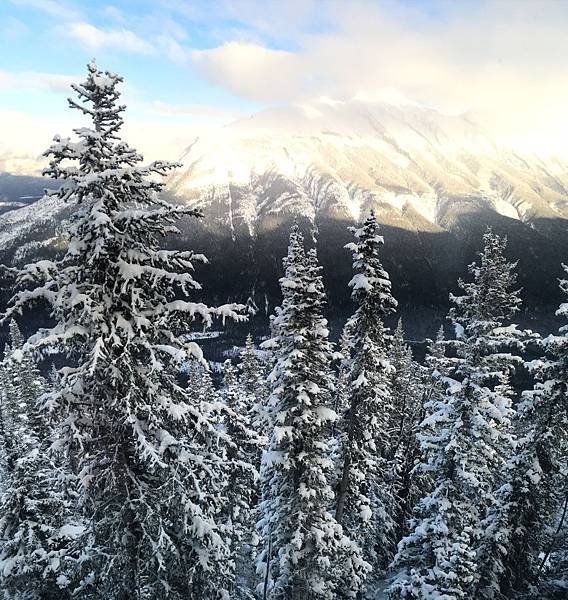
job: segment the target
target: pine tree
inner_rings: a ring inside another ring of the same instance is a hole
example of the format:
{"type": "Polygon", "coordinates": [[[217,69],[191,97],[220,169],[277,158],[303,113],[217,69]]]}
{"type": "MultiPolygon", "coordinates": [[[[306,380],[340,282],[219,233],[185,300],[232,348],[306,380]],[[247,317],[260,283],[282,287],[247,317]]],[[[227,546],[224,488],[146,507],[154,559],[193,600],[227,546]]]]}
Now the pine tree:
{"type": "Polygon", "coordinates": [[[238,379],[238,384],[243,393],[248,396],[251,413],[251,424],[254,430],[258,433],[264,435],[267,429],[266,414],[266,404],[269,394],[269,388],[267,379],[268,375],[267,365],[258,356],[254,348],[254,342],[250,333],[246,337],[245,347],[240,356],[238,379]]]}
{"type": "Polygon", "coordinates": [[[441,385],[443,377],[447,376],[451,368],[451,361],[446,356],[446,347],[448,343],[445,338],[444,326],[442,324],[437,332],[435,340],[428,340],[428,347],[427,354],[425,358],[425,364],[428,370],[432,380],[438,391],[443,391],[446,389],[441,385]]]}
{"type": "MultiPolygon", "coordinates": [[[[518,407],[515,421],[517,438],[514,450],[507,464],[506,476],[498,494],[498,500],[488,515],[486,527],[490,534],[483,556],[485,564],[484,574],[479,591],[480,597],[492,599],[502,594],[508,597],[515,597],[530,590],[537,596],[543,593],[538,588],[539,581],[546,580],[547,568],[553,569],[554,560],[548,561],[553,549],[562,545],[558,539],[566,525],[560,522],[568,496],[567,476],[568,468],[568,327],[560,328],[560,335],[551,335],[540,342],[546,354],[543,358],[529,362],[527,366],[537,379],[533,390],[525,391],[518,407]]],[[[562,305],[556,314],[561,317],[568,317],[568,306],[562,305]]],[[[568,294],[568,281],[563,280],[560,287],[568,294]]]]}
{"type": "Polygon", "coordinates": [[[504,256],[506,240],[488,230],[483,237],[484,247],[480,255],[480,264],[474,263],[468,268],[474,280],[470,283],[459,282],[464,294],[458,297],[450,296],[454,305],[449,314],[458,336],[455,342],[457,357],[445,378],[446,390],[443,396],[436,394],[427,405],[427,415],[421,427],[420,439],[425,458],[421,468],[432,476],[432,491],[418,502],[411,534],[401,541],[394,565],[399,572],[390,589],[391,598],[443,597],[450,599],[472,598],[479,577],[477,552],[481,535],[480,526],[486,510],[494,503],[493,492],[497,479],[510,450],[510,433],[511,401],[504,393],[512,370],[520,359],[502,350],[517,343],[516,327],[503,325],[518,309],[520,301],[515,286],[514,264],[507,262],[504,256]]]}
{"type": "Polygon", "coordinates": [[[6,399],[7,401],[7,391],[9,379],[6,373],[5,364],[5,359],[7,355],[6,350],[9,350],[6,346],[5,351],[4,359],[0,364],[0,494],[5,490],[5,485],[9,470],[9,446],[10,440],[7,436],[8,429],[6,399]]]}
{"type": "Polygon", "coordinates": [[[231,598],[245,598],[246,590],[238,588],[244,587],[243,582],[252,583],[254,577],[250,570],[251,560],[253,556],[253,547],[256,541],[254,532],[257,515],[256,507],[259,499],[259,459],[261,450],[266,444],[266,439],[258,434],[253,428],[254,406],[254,397],[240,386],[237,376],[237,370],[228,359],[223,365],[223,385],[220,391],[220,396],[223,407],[223,418],[228,436],[227,453],[230,470],[227,475],[227,485],[225,507],[231,539],[231,553],[236,564],[236,569],[231,598]]]}
{"type": "MultiPolygon", "coordinates": [[[[28,412],[47,389],[47,382],[42,378],[34,361],[30,355],[22,351],[24,344],[24,339],[15,320],[11,319],[9,323],[10,343],[5,346],[4,359],[0,367],[2,382],[2,444],[4,448],[5,466],[9,473],[14,467],[14,463],[22,455],[21,451],[28,435],[28,412]]],[[[47,431],[37,431],[43,437],[47,437],[47,431]]]]}
{"type": "Polygon", "coordinates": [[[351,342],[351,337],[349,331],[349,322],[344,325],[340,338],[339,345],[339,351],[335,354],[339,357],[338,367],[337,382],[334,397],[334,409],[338,415],[338,426],[335,428],[341,431],[346,428],[343,419],[347,414],[350,401],[350,395],[349,376],[350,372],[351,342]]]}
{"type": "Polygon", "coordinates": [[[383,322],[383,317],[395,310],[397,304],[391,294],[391,282],[379,259],[379,249],[384,240],[378,233],[378,224],[372,212],[360,228],[352,228],[356,241],[346,247],[353,252],[353,266],[355,274],[349,284],[352,289],[352,298],[359,306],[345,328],[350,340],[346,345],[349,349],[347,387],[350,392],[348,408],[343,420],[347,427],[342,435],[341,476],[338,486],[336,509],[336,518],[365,551],[367,559],[376,571],[385,566],[394,545],[394,532],[392,492],[390,479],[391,467],[386,461],[390,445],[388,426],[392,409],[392,399],[390,391],[390,380],[393,370],[388,354],[391,337],[383,322]]]}
{"type": "MultiPolygon", "coordinates": [[[[15,405],[18,404],[20,408],[20,418],[23,422],[20,427],[16,426],[17,415],[15,413],[13,420],[14,429],[21,429],[21,435],[26,435],[30,418],[27,413],[38,401],[48,389],[47,381],[42,377],[36,364],[29,352],[24,352],[24,338],[15,320],[11,319],[9,324],[11,355],[7,367],[10,375],[12,392],[15,396],[14,410],[17,410],[15,405]]],[[[35,425],[37,434],[45,437],[49,434],[45,419],[39,419],[35,425]]]]}
{"type": "Polygon", "coordinates": [[[272,377],[272,393],[268,403],[273,427],[269,448],[264,456],[261,472],[262,500],[261,507],[263,516],[259,525],[265,547],[259,558],[259,571],[262,577],[261,589],[269,587],[271,599],[334,599],[340,597],[354,597],[360,586],[366,565],[361,559],[358,548],[349,541],[329,511],[333,498],[330,482],[333,466],[329,458],[329,422],[334,420],[336,415],[330,407],[333,383],[330,367],[332,350],[328,337],[327,323],[322,314],[325,301],[322,279],[315,252],[305,253],[302,236],[295,224],[291,230],[288,254],[285,260],[285,276],[280,280],[283,296],[282,308],[275,320],[274,329],[277,335],[275,368],[272,377]]]}
{"type": "Polygon", "coordinates": [[[2,367],[7,376],[4,391],[4,414],[8,417],[4,424],[5,447],[9,449],[9,467],[4,475],[4,489],[0,499],[0,587],[15,598],[59,598],[70,597],[65,589],[69,581],[67,576],[73,556],[70,547],[82,528],[71,513],[71,496],[68,492],[71,483],[63,464],[58,463],[51,449],[50,429],[41,405],[47,390],[47,384],[40,374],[31,356],[24,346],[24,340],[16,323],[13,319],[10,323],[11,348],[6,355],[2,367]]]}
{"type": "Polygon", "coordinates": [[[457,359],[449,358],[446,354],[448,345],[452,343],[445,339],[444,327],[441,325],[434,340],[427,339],[427,352],[425,358],[425,373],[423,405],[424,411],[424,419],[419,425],[416,437],[421,446],[422,466],[427,462],[427,451],[437,449],[434,444],[431,449],[427,444],[428,438],[424,436],[435,435],[435,428],[431,427],[431,419],[425,422],[426,417],[431,415],[436,411],[436,407],[445,401],[447,387],[451,382],[450,374],[457,359]]]}
{"type": "Polygon", "coordinates": [[[199,358],[191,357],[183,367],[187,380],[187,392],[191,397],[195,404],[201,406],[202,410],[211,415],[214,423],[220,418],[218,403],[219,397],[213,381],[210,366],[208,362],[199,358]]]}
{"type": "Polygon", "coordinates": [[[7,477],[14,467],[15,462],[18,456],[18,450],[24,431],[24,422],[19,399],[14,384],[16,376],[16,370],[15,365],[11,359],[12,350],[9,344],[6,344],[4,348],[3,359],[0,365],[0,372],[1,418],[2,450],[2,463],[3,471],[7,477]]]}
{"type": "Polygon", "coordinates": [[[393,475],[395,503],[396,540],[400,540],[406,534],[413,507],[418,499],[419,487],[419,478],[413,476],[415,464],[419,460],[420,451],[417,436],[418,427],[424,417],[423,398],[424,391],[422,370],[413,358],[412,351],[404,339],[404,330],[400,319],[394,333],[390,351],[390,359],[394,370],[390,378],[390,386],[392,402],[392,412],[390,416],[389,431],[390,446],[387,456],[394,470],[393,475]]]}
{"type": "Polygon", "coordinates": [[[52,195],[76,208],[68,233],[70,243],[61,261],[42,261],[25,267],[16,277],[21,290],[15,294],[9,314],[20,312],[26,305],[40,300],[47,301],[57,325],[38,333],[35,348],[40,351],[65,350],[70,365],[60,370],[59,388],[52,399],[59,415],[60,446],[68,456],[80,480],[81,509],[89,527],[85,535],[75,592],[85,598],[125,599],[158,598],[214,598],[223,591],[228,561],[228,547],[215,520],[222,498],[222,484],[216,475],[223,460],[217,428],[202,411],[199,403],[178,381],[179,366],[190,357],[203,360],[200,348],[175,334],[188,329],[193,321],[201,320],[207,327],[215,315],[237,317],[234,305],[215,309],[179,297],[200,289],[192,274],[194,262],[204,262],[204,257],[191,251],[163,250],[158,244],[165,234],[177,233],[174,224],[181,216],[198,217],[197,211],[160,200],[163,178],[175,165],[159,161],[141,167],[142,157],[119,138],[124,107],[119,104],[121,78],[90,63],[85,83],[72,86],[79,98],[68,102],[91,120],[91,127],[76,128],[77,142],[57,137],[45,155],[52,157],[45,174],[63,183],[52,195]]]}

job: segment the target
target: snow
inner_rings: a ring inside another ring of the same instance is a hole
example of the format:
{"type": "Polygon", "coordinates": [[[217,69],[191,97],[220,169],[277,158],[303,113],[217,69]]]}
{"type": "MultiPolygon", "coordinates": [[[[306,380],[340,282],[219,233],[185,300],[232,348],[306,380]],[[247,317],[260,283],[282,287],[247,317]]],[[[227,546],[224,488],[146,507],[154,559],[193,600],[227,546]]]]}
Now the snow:
{"type": "MultiPolygon", "coordinates": [[[[271,215],[294,214],[314,219],[316,215],[339,216],[358,222],[372,198],[386,203],[407,220],[406,226],[439,228],[438,206],[451,200],[482,198],[495,212],[517,220],[535,217],[568,217],[568,207],[562,208],[563,197],[552,184],[552,173],[560,182],[568,166],[558,160],[520,153],[501,147],[467,117],[445,115],[419,106],[359,99],[347,102],[316,101],[262,112],[194,140],[188,140],[188,148],[182,157],[183,168],[170,175],[168,185],[171,191],[189,206],[211,207],[220,203],[223,219],[233,232],[241,222],[253,236],[259,223],[271,215]],[[270,186],[278,176],[285,185],[270,186]],[[420,221],[415,221],[408,207],[420,215],[420,221]]],[[[32,232],[61,218],[63,203],[50,197],[0,216],[0,246],[9,247],[31,237],[32,232]]]]}
{"type": "Polygon", "coordinates": [[[65,537],[75,539],[81,536],[86,530],[85,526],[81,525],[71,524],[66,524],[59,529],[57,536],[58,538],[65,537]]]}
{"type": "Polygon", "coordinates": [[[436,193],[426,193],[421,195],[410,195],[407,199],[407,204],[410,206],[427,221],[433,224],[438,223],[438,209],[439,199],[436,193]]]}
{"type": "Polygon", "coordinates": [[[359,220],[370,198],[386,203],[412,221],[407,209],[411,207],[426,222],[437,227],[438,205],[449,197],[482,198],[498,213],[516,219],[533,213],[545,216],[556,215],[561,198],[545,174],[558,172],[558,165],[552,160],[512,151],[499,145],[478,125],[466,117],[445,115],[417,105],[369,101],[360,98],[345,102],[318,101],[263,111],[194,141],[182,157],[186,171],[172,176],[169,189],[193,205],[223,202],[226,207],[225,215],[232,229],[241,219],[252,234],[256,229],[258,221],[268,215],[291,211],[313,219],[318,213],[343,215],[355,221],[359,220]],[[262,188],[261,179],[272,180],[278,177],[288,185],[262,188]],[[507,195],[513,188],[514,198],[507,195]]]}
{"type": "Polygon", "coordinates": [[[293,430],[294,432],[293,427],[287,426],[276,426],[273,431],[273,436],[277,443],[279,443],[286,438],[292,439],[293,430]]]}
{"type": "Polygon", "coordinates": [[[502,215],[516,220],[520,220],[520,216],[518,211],[513,205],[506,201],[499,198],[496,198],[492,200],[496,211],[497,212],[502,215]]]}
{"type": "MultiPolygon", "coordinates": [[[[429,571],[467,589],[469,578],[439,565],[446,559],[459,561],[470,525],[482,531],[480,502],[501,508],[507,503],[491,502],[498,474],[491,461],[530,442],[530,436],[509,438],[512,401],[505,391],[509,367],[514,368],[520,358],[496,346],[531,334],[487,317],[467,284],[460,284],[466,295],[452,298],[457,351],[454,361],[435,360],[435,388],[423,383],[423,369],[412,361],[410,350],[405,368],[402,325],[392,338],[381,318],[395,309],[391,285],[377,255],[383,241],[372,213],[347,247],[353,251],[355,274],[349,283],[359,307],[346,330],[345,357],[334,351],[321,309],[325,299],[315,253],[305,252],[297,226],[292,229],[285,277],[280,280],[284,301],[275,321],[275,339],[264,345],[275,369],[254,381],[272,389],[269,398],[235,385],[236,369],[226,360],[222,391],[214,390],[208,364],[193,333],[178,338],[162,324],[170,318],[189,327],[195,318],[207,329],[215,318],[244,321],[244,306],[232,303],[213,308],[175,296],[174,287],[193,283],[191,276],[156,267],[171,260],[169,251],[144,252],[135,246],[114,257],[122,292],[131,291],[146,309],[142,316],[115,310],[112,294],[94,284],[84,289],[73,263],[56,282],[64,287],[68,320],[17,345],[3,367],[21,379],[29,345],[50,345],[56,350],[83,337],[84,365],[60,368],[61,386],[33,397],[55,408],[65,408],[62,426],[77,442],[81,500],[99,502],[95,520],[114,509],[102,495],[87,496],[90,484],[103,485],[112,499],[123,490],[100,475],[124,450],[121,436],[98,437],[120,410],[119,427],[126,425],[135,442],[129,478],[143,502],[167,501],[162,510],[147,503],[134,518],[142,518],[141,536],[162,577],[169,575],[161,551],[175,574],[183,556],[171,542],[176,529],[194,537],[188,540],[208,578],[238,561],[229,555],[240,515],[255,508],[240,502],[249,492],[256,497],[257,462],[262,451],[262,543],[266,551],[274,540],[279,557],[293,557],[276,564],[275,572],[286,586],[297,560],[319,568],[304,568],[312,591],[330,599],[338,582],[349,585],[354,574],[365,578],[376,549],[383,563],[394,540],[385,540],[399,523],[393,509],[392,473],[429,472],[432,487],[416,510],[411,534],[402,540],[400,549],[418,537],[428,554],[436,541],[442,558],[426,565],[411,564],[403,580],[429,571]],[[334,501],[333,482],[343,464],[352,496],[340,526],[330,512],[334,501]],[[419,440],[425,453],[405,472],[396,470],[405,461],[400,440],[419,440]],[[270,422],[271,446],[248,417],[248,402],[270,422]],[[335,398],[339,386],[329,365],[343,357],[344,397],[335,398]],[[120,392],[105,395],[98,386],[108,378],[120,392]],[[190,383],[184,391],[177,380],[178,369],[185,367],[190,383]],[[397,387],[401,381],[416,403],[416,414],[397,387]],[[160,281],[167,287],[156,301],[151,283],[160,281]],[[248,485],[238,478],[240,470],[255,472],[248,485]],[[93,453],[82,453],[81,441],[89,439],[93,453]],[[347,437],[343,428],[348,414],[354,415],[347,437]],[[398,440],[391,423],[402,416],[398,440]],[[250,456],[243,449],[256,436],[250,456]],[[148,364],[139,364],[139,357],[149,355],[148,364]],[[392,465],[384,463],[392,448],[392,465]],[[427,411],[419,429],[416,420],[427,411]],[[157,542],[151,531],[163,532],[157,542]]],[[[412,177],[413,153],[447,151],[454,162],[447,167],[463,187],[482,185],[472,157],[459,162],[454,154],[464,152],[464,141],[451,136],[464,127],[465,148],[478,160],[495,152],[488,141],[462,122],[413,105],[381,104],[351,114],[350,103],[325,101],[301,108],[303,117],[311,121],[316,141],[293,135],[294,111],[276,127],[284,146],[273,149],[263,129],[278,111],[251,124],[262,136],[243,142],[240,124],[228,129],[238,143],[217,156],[210,192],[227,200],[231,232],[239,216],[253,229],[259,206],[234,204],[232,182],[254,187],[255,174],[247,160],[266,160],[262,167],[294,180],[298,193],[285,196],[313,218],[325,197],[309,195],[304,177],[314,165],[330,172],[332,197],[349,214],[359,216],[370,197],[346,183],[342,154],[366,155],[358,175],[371,192],[399,213],[415,211],[434,224],[440,198],[425,181],[412,183],[421,189],[388,185],[371,165],[376,157],[390,157],[380,166],[400,182],[412,177]]],[[[111,219],[101,200],[86,210],[93,239],[71,242],[73,259],[105,244],[98,231],[107,230],[111,219]]],[[[18,415],[18,434],[32,423],[34,414],[20,398],[2,391],[3,412],[18,415]]],[[[517,410],[531,412],[542,394],[552,394],[558,381],[548,379],[526,393],[517,410]]],[[[127,204],[116,217],[123,223],[164,218],[169,209],[145,212],[127,204]]],[[[510,197],[493,181],[487,196],[497,211],[512,217],[510,197]]],[[[82,538],[86,527],[60,519],[51,538],[82,538]]],[[[57,265],[44,260],[26,267],[25,277],[48,281],[57,265]]],[[[39,443],[15,459],[16,468],[51,458],[39,443]]],[[[49,286],[22,293],[19,302],[45,297],[59,308],[60,297],[49,286]]],[[[539,486],[545,476],[537,456],[531,456],[524,482],[539,486]]],[[[96,187],[104,177],[122,177],[120,170],[84,174],[78,187],[96,187]]],[[[117,77],[96,72],[94,83],[101,92],[117,84],[117,77]]],[[[544,358],[526,364],[530,372],[545,372],[552,364],[544,358]]],[[[7,558],[1,565],[5,577],[18,568],[17,558],[7,558]]],[[[444,598],[425,578],[419,586],[431,598],[444,598]]],[[[85,151],[64,139],[55,143],[56,151],[85,151]]],[[[516,299],[500,276],[502,303],[516,299]]],[[[374,599],[385,598],[388,581],[378,581],[374,599]]],[[[102,141],[102,134],[79,128],[77,134],[102,141]]],[[[543,342],[550,349],[566,339],[552,335],[543,342]]],[[[67,440],[57,439],[50,448],[67,451],[67,440]]],[[[72,582],[61,572],[55,582],[63,588],[72,582]]],[[[137,503],[124,496],[119,504],[138,510],[137,503]]],[[[499,484],[502,495],[514,492],[512,483],[499,484]]],[[[62,563],[59,555],[50,558],[54,573],[62,563]]],[[[502,529],[493,538],[507,543],[502,529]]],[[[519,453],[507,468],[520,465],[519,453]]],[[[11,322],[12,341],[16,340],[16,324],[11,322]]],[[[186,256],[189,265],[201,255],[186,256]]],[[[471,270],[479,278],[483,266],[471,270]]],[[[255,354],[251,337],[246,347],[255,354]]]]}
{"type": "Polygon", "coordinates": [[[12,353],[11,358],[16,362],[21,363],[23,359],[23,353],[21,349],[15,349],[12,353]]]}
{"type": "Polygon", "coordinates": [[[319,420],[322,422],[332,422],[337,419],[337,415],[335,411],[327,407],[323,406],[319,406],[314,409],[314,411],[318,416],[319,420]]]}
{"type": "Polygon", "coordinates": [[[369,291],[373,290],[373,285],[365,274],[361,273],[356,273],[348,283],[349,287],[351,287],[355,290],[363,289],[369,291]]]}

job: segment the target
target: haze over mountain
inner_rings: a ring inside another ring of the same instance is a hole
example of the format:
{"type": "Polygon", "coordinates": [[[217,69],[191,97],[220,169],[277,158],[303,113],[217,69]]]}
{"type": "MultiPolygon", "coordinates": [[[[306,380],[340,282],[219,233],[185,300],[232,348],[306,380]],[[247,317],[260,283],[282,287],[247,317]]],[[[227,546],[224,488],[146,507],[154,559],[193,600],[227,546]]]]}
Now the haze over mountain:
{"type": "Polygon", "coordinates": [[[539,219],[568,219],[568,163],[555,159],[523,154],[499,145],[474,121],[466,116],[449,116],[411,104],[368,103],[360,101],[342,102],[324,100],[309,105],[268,110],[223,128],[219,133],[191,143],[181,158],[183,166],[171,178],[169,189],[178,197],[212,212],[220,222],[231,228],[247,227],[251,234],[268,220],[299,214],[313,221],[319,217],[359,220],[365,211],[376,204],[384,222],[422,230],[448,229],[458,211],[488,210],[530,225],[539,219]]]}
{"type": "MultiPolygon", "coordinates": [[[[509,235],[511,256],[520,258],[521,283],[530,306],[543,306],[557,301],[556,279],[559,273],[561,257],[568,255],[568,164],[560,159],[522,153],[497,143],[471,116],[448,116],[415,104],[359,101],[340,102],[323,99],[313,103],[266,110],[189,141],[180,161],[181,165],[169,178],[167,192],[175,201],[202,209],[205,218],[199,224],[185,223],[184,240],[206,253],[213,264],[202,270],[206,296],[224,297],[230,288],[243,300],[250,297],[268,309],[278,301],[277,282],[291,220],[298,218],[306,230],[316,228],[321,259],[326,271],[331,309],[341,314],[348,309],[349,256],[342,248],[349,239],[348,226],[360,221],[372,208],[383,226],[386,242],[384,256],[403,306],[441,307],[478,247],[482,229],[488,224],[509,235]]],[[[0,215],[0,244],[3,260],[21,262],[36,254],[52,253],[60,248],[68,209],[53,199],[45,198],[0,215]]]]}

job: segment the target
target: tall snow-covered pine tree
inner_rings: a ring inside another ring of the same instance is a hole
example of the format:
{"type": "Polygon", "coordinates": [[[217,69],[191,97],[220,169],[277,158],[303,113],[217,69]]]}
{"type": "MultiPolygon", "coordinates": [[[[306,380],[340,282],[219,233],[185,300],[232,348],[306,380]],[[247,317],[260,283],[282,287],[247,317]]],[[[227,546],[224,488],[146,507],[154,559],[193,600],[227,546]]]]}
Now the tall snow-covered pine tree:
{"type": "MultiPolygon", "coordinates": [[[[532,390],[525,391],[517,408],[515,422],[516,444],[508,462],[503,483],[498,492],[497,501],[486,518],[487,541],[484,548],[484,574],[478,594],[483,598],[515,597],[529,591],[535,596],[561,594],[568,586],[568,582],[555,573],[556,565],[555,549],[561,546],[562,518],[564,514],[564,532],[566,528],[566,508],[568,501],[568,326],[562,326],[558,335],[550,335],[540,342],[545,354],[541,359],[530,361],[527,366],[537,380],[532,390]]],[[[568,316],[568,304],[562,304],[556,313],[565,320],[568,316]]],[[[568,280],[561,280],[560,287],[568,296],[568,280]]]]}
{"type": "Polygon", "coordinates": [[[417,430],[424,416],[423,397],[425,391],[423,383],[424,377],[423,368],[414,360],[411,349],[405,340],[402,320],[400,320],[394,333],[389,354],[393,369],[390,379],[391,384],[392,410],[389,423],[389,436],[390,446],[387,456],[391,465],[394,487],[396,535],[397,541],[407,534],[408,521],[420,490],[420,477],[415,476],[414,468],[420,454],[417,430]]]}
{"type": "Polygon", "coordinates": [[[284,302],[275,320],[273,328],[277,335],[272,390],[269,400],[270,422],[274,424],[268,451],[264,455],[261,471],[262,499],[262,518],[260,525],[264,548],[259,563],[262,590],[269,586],[271,599],[331,600],[340,597],[354,597],[360,587],[366,564],[361,560],[359,549],[349,541],[330,512],[333,499],[331,480],[333,465],[329,458],[329,423],[337,417],[330,407],[333,382],[330,366],[332,353],[326,321],[321,314],[325,301],[321,275],[314,250],[305,253],[303,238],[295,224],[291,230],[288,254],[285,260],[285,275],[280,281],[284,302]]]}
{"type": "Polygon", "coordinates": [[[343,419],[345,430],[342,435],[342,447],[340,461],[340,478],[337,491],[336,518],[364,550],[367,559],[376,571],[386,566],[394,545],[394,530],[391,470],[387,464],[387,456],[390,445],[388,427],[392,411],[392,400],[390,390],[390,378],[394,370],[388,356],[391,336],[383,321],[384,317],[395,310],[397,303],[391,293],[391,282],[380,261],[379,250],[383,243],[375,216],[372,212],[365,220],[361,228],[352,228],[356,241],[346,246],[353,252],[353,266],[355,273],[349,284],[352,289],[352,298],[359,306],[345,328],[349,339],[344,344],[350,355],[346,357],[348,406],[343,419]]]}
{"type": "Polygon", "coordinates": [[[62,260],[34,262],[17,273],[18,291],[8,314],[19,313],[25,306],[40,300],[48,303],[55,325],[36,334],[33,347],[39,352],[64,351],[70,360],[60,371],[59,386],[52,399],[59,415],[60,447],[64,449],[79,476],[81,508],[89,527],[83,538],[82,559],[74,583],[77,595],[115,600],[150,598],[214,598],[223,591],[228,549],[215,518],[222,498],[217,475],[223,456],[218,450],[220,434],[188,391],[179,384],[178,370],[186,359],[203,360],[200,347],[177,336],[198,319],[209,325],[216,314],[235,317],[234,305],[215,309],[184,299],[200,288],[193,276],[194,263],[204,261],[204,257],[191,251],[161,249],[159,240],[178,231],[174,224],[181,216],[198,217],[197,211],[165,202],[159,197],[164,177],[175,165],[159,161],[141,167],[142,157],[119,138],[124,108],[119,102],[121,77],[101,70],[92,61],[84,83],[72,86],[78,97],[68,102],[90,120],[90,126],[74,129],[78,141],[57,137],[46,153],[51,162],[44,173],[62,184],[50,194],[73,207],[67,250],[62,260]]]}
{"type": "Polygon", "coordinates": [[[77,535],[82,532],[82,524],[73,514],[72,482],[65,464],[50,447],[53,441],[47,415],[43,407],[47,386],[27,348],[16,322],[12,319],[9,324],[11,345],[2,366],[6,376],[3,401],[5,436],[4,445],[8,452],[7,468],[3,480],[3,489],[0,499],[0,588],[11,597],[34,599],[71,597],[67,588],[69,581],[68,574],[72,569],[72,561],[78,559],[71,549],[77,535]]]}
{"type": "Polygon", "coordinates": [[[450,318],[455,328],[457,358],[449,369],[450,363],[444,364],[445,395],[436,394],[427,405],[427,412],[420,435],[424,461],[420,467],[432,477],[432,491],[419,501],[409,535],[400,542],[394,566],[399,573],[390,589],[391,598],[417,599],[441,597],[456,600],[472,598],[479,578],[478,565],[478,551],[482,538],[481,523],[494,500],[493,491],[510,451],[511,436],[510,432],[511,402],[508,383],[510,374],[520,359],[509,353],[506,349],[518,341],[517,328],[503,326],[519,308],[519,292],[514,287],[516,281],[515,264],[507,262],[504,253],[507,241],[488,230],[483,237],[484,247],[480,255],[480,264],[474,263],[469,267],[473,282],[459,282],[464,294],[458,297],[450,296],[454,305],[450,312],[450,318]]]}

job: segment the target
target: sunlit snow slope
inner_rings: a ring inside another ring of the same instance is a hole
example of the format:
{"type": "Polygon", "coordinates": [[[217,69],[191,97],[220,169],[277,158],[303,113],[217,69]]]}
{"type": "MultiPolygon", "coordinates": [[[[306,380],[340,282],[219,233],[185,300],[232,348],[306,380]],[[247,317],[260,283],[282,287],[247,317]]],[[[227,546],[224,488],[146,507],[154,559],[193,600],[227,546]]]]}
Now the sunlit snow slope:
{"type": "Polygon", "coordinates": [[[400,106],[378,103],[320,101],[316,104],[270,110],[236,122],[214,135],[191,143],[181,159],[183,166],[171,179],[169,188],[179,199],[202,207],[210,215],[234,231],[246,227],[250,233],[293,215],[301,215],[309,218],[326,217],[356,220],[371,207],[376,208],[382,221],[411,228],[428,229],[450,228],[458,213],[488,210],[530,224],[536,219],[568,219],[568,164],[554,158],[522,155],[509,148],[499,147],[467,116],[448,116],[413,105],[400,106]]]}

